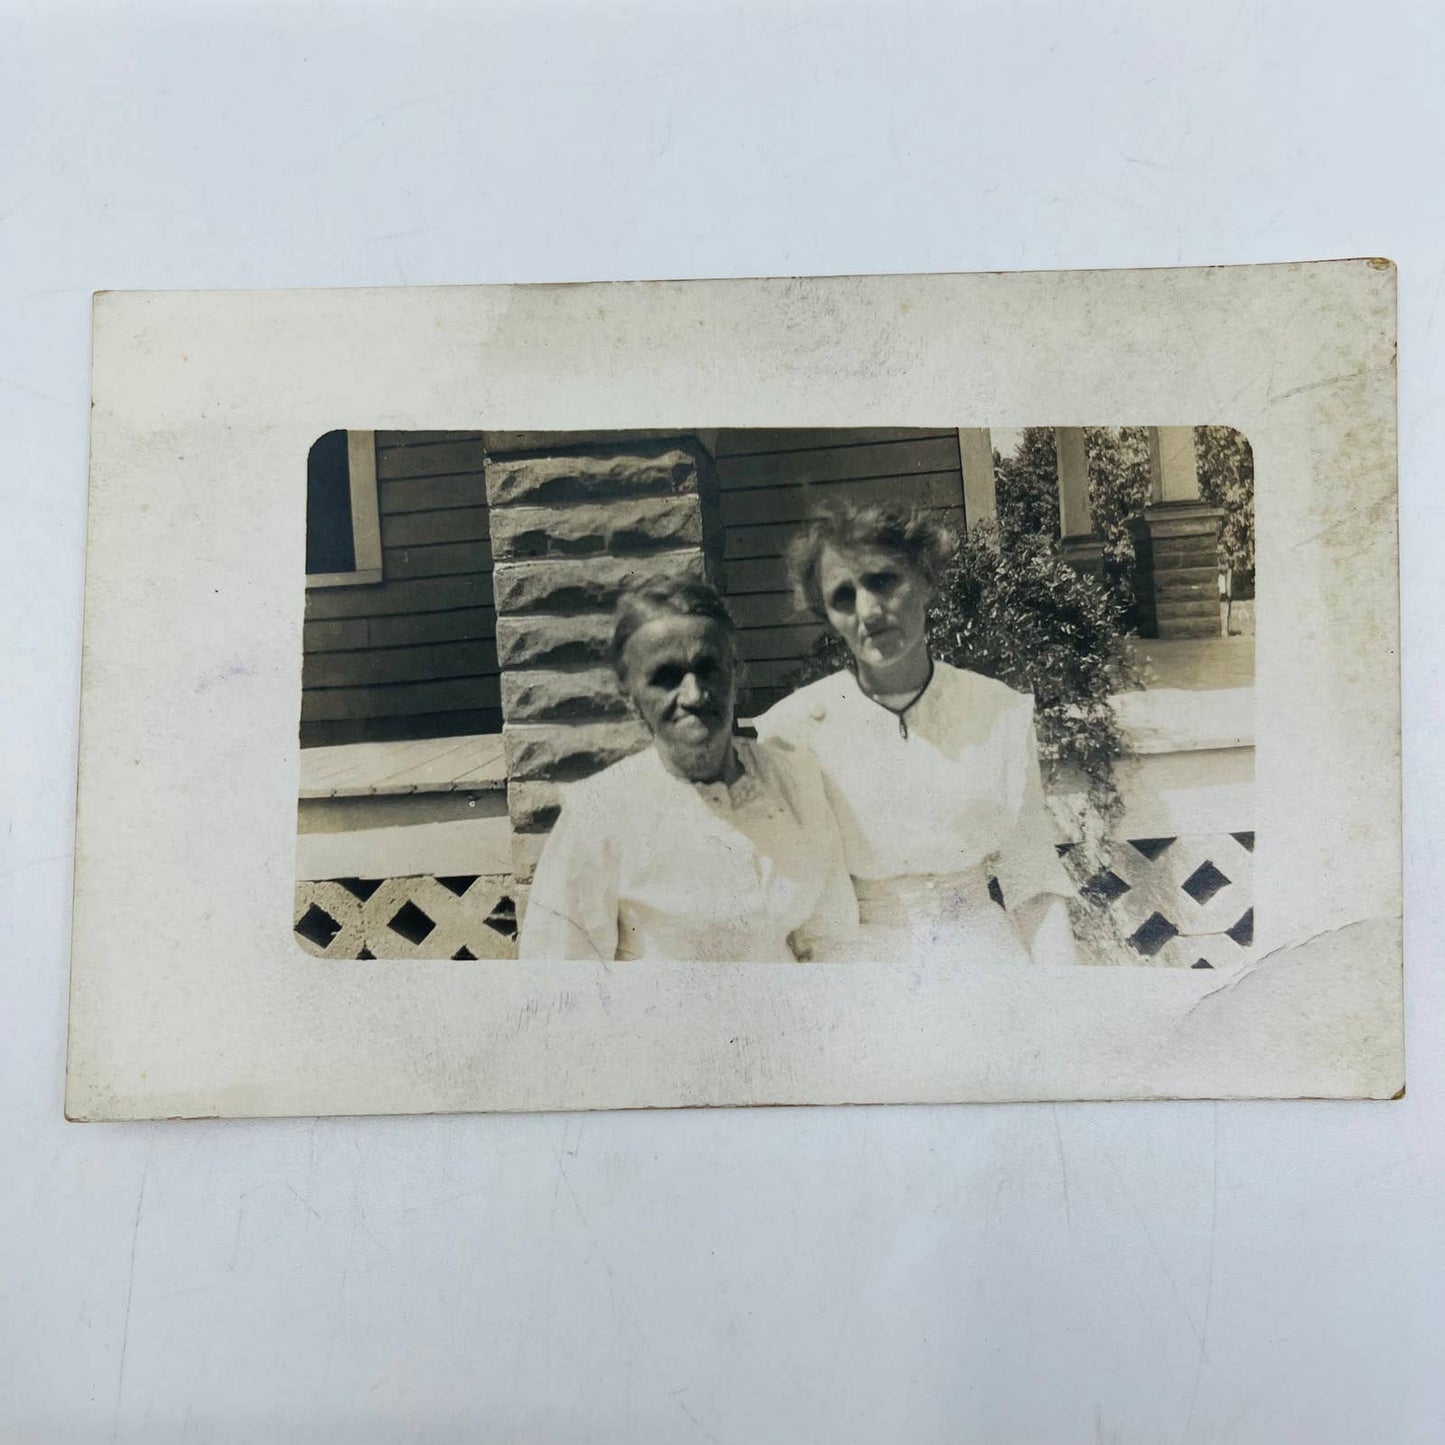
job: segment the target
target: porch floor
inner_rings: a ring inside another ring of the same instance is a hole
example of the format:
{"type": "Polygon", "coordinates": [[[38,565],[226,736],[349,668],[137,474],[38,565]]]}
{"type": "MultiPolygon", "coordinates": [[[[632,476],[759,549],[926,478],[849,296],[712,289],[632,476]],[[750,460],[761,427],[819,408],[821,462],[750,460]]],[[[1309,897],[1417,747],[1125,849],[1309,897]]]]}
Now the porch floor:
{"type": "Polygon", "coordinates": [[[299,795],[302,799],[393,796],[419,793],[492,791],[506,789],[506,771],[502,738],[498,733],[415,740],[353,744],[302,749],[299,795]]]}
{"type": "Polygon", "coordinates": [[[1141,669],[1143,685],[1149,690],[1170,689],[1205,691],[1251,688],[1254,683],[1255,661],[1255,638],[1251,635],[1213,638],[1173,640],[1130,638],[1125,648],[1141,669]]]}

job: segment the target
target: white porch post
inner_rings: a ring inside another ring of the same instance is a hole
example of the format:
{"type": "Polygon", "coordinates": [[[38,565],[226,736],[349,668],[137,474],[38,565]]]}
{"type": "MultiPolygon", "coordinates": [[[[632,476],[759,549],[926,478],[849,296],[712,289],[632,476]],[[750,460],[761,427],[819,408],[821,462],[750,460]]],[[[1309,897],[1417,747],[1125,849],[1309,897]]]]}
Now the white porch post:
{"type": "Polygon", "coordinates": [[[1061,553],[1079,571],[1096,576],[1102,568],[1102,544],[1095,535],[1089,499],[1089,481],[1085,430],[1081,427],[1054,427],[1054,434],[1057,459],[1061,553]]]}
{"type": "Polygon", "coordinates": [[[962,478],[965,527],[970,531],[982,521],[996,520],[996,488],[991,434],[989,428],[958,428],[958,438],[962,478]]]}

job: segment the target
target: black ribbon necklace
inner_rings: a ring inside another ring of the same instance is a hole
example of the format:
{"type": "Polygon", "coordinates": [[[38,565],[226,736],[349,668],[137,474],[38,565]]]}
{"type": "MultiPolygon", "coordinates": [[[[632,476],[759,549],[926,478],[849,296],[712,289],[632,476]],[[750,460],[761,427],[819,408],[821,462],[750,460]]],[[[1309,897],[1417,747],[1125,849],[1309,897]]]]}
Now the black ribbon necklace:
{"type": "Polygon", "coordinates": [[[884,702],[867,687],[862,678],[861,672],[857,674],[860,689],[869,700],[891,713],[897,718],[901,737],[906,741],[909,736],[906,715],[920,700],[931,684],[934,674],[934,663],[930,654],[927,677],[924,682],[902,707],[894,707],[884,702]]]}

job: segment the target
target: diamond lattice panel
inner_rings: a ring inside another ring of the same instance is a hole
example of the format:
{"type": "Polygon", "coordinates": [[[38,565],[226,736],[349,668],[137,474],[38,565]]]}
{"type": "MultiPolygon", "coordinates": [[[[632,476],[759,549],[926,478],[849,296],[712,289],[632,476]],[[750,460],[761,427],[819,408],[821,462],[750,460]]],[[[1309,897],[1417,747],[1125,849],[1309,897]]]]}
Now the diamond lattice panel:
{"type": "Polygon", "coordinates": [[[1128,843],[1116,844],[1111,857],[1111,871],[1131,886],[1109,906],[1138,925],[1157,912],[1183,936],[1194,937],[1225,933],[1253,903],[1253,854],[1231,834],[1182,836],[1151,859],[1128,843]]]}
{"type": "Polygon", "coordinates": [[[361,903],[353,893],[337,882],[321,881],[299,885],[296,892],[293,924],[297,942],[306,951],[317,957],[337,959],[356,959],[366,942],[361,903]]]}
{"type": "Polygon", "coordinates": [[[508,879],[484,876],[473,879],[420,876],[384,880],[361,886],[369,895],[362,901],[352,887],[335,881],[306,882],[297,887],[293,922],[298,944],[314,956],[338,959],[499,959],[516,957],[515,916],[508,879]]]}

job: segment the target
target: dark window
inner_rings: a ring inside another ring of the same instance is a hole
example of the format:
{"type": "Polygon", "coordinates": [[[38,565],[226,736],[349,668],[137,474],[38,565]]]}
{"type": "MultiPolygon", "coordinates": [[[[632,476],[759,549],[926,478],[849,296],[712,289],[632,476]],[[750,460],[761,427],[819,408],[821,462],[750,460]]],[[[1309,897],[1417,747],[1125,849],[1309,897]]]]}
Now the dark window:
{"type": "Polygon", "coordinates": [[[307,465],[307,503],[306,570],[308,575],[346,573],[355,570],[356,562],[347,431],[337,430],[324,434],[310,448],[307,465]]]}

